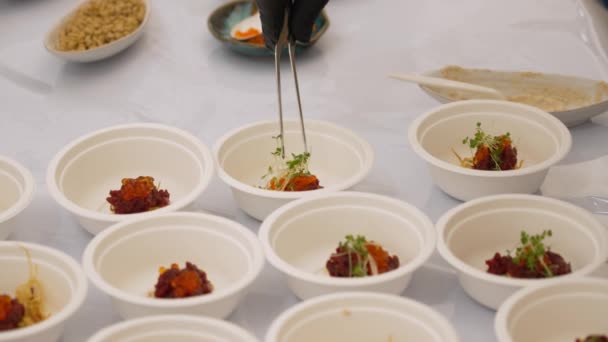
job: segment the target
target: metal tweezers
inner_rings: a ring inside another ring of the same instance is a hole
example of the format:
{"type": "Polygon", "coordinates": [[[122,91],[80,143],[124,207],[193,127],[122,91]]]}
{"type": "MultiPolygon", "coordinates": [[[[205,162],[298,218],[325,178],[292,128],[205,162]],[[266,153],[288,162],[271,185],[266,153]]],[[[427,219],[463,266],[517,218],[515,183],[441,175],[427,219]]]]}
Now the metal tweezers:
{"type": "Polygon", "coordinates": [[[295,59],[295,38],[289,33],[289,22],[290,6],[286,7],[282,30],[274,49],[275,59],[276,78],[278,98],[279,114],[280,132],[281,156],[284,160],[285,156],[284,131],[283,113],[282,104],[281,86],[280,67],[281,55],[284,48],[287,44],[291,67],[295,83],[295,87],[297,98],[300,120],[301,128],[305,152],[308,152],[307,142],[304,123],[298,80],[295,59]]]}

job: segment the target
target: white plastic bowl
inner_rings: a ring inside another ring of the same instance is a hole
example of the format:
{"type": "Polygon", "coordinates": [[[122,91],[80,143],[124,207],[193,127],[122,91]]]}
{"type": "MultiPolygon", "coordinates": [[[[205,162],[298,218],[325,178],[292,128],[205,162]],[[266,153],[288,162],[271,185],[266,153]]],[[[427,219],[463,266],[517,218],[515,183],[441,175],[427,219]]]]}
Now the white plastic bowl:
{"type": "Polygon", "coordinates": [[[414,151],[429,164],[430,173],[435,184],[452,197],[465,201],[484,196],[505,193],[535,193],[540,187],[550,167],[559,162],[571,150],[572,140],[570,133],[564,124],[548,113],[533,107],[505,101],[481,100],[470,100],[443,105],[421,116],[412,123],[409,130],[409,141],[414,151]],[[465,137],[473,137],[477,122],[481,122],[483,130],[495,136],[509,132],[518,151],[518,160],[524,160],[523,168],[517,170],[499,171],[487,171],[462,168],[453,153],[452,148],[463,157],[471,154],[470,149],[462,143],[465,137]]]}
{"type": "Polygon", "coordinates": [[[0,332],[0,342],[54,342],[58,340],[63,332],[66,321],[73,316],[83,303],[87,292],[87,281],[79,265],[70,257],[63,253],[50,248],[34,244],[0,241],[0,268],[2,272],[0,279],[0,293],[14,297],[16,288],[27,281],[29,276],[29,265],[24,251],[20,246],[25,247],[31,253],[32,261],[38,268],[38,278],[42,284],[45,301],[45,308],[50,315],[47,319],[31,326],[8,331],[0,332]]]}
{"type": "Polygon", "coordinates": [[[574,341],[578,338],[582,339],[593,334],[608,335],[608,281],[602,280],[581,279],[574,281],[561,282],[545,286],[528,288],[518,292],[507,300],[498,311],[495,320],[495,330],[499,342],[534,342],[538,341],[549,342],[574,341]]]}
{"type": "Polygon", "coordinates": [[[418,209],[401,201],[378,195],[345,192],[327,195],[315,198],[299,200],[288,204],[271,214],[263,223],[259,231],[259,236],[267,258],[272,265],[287,276],[288,286],[301,300],[325,294],[342,291],[369,291],[399,294],[408,286],[412,275],[432,254],[435,248],[436,236],[432,222],[418,209]],[[345,278],[331,277],[325,269],[326,261],[348,234],[361,235],[380,244],[387,252],[399,256],[400,268],[379,275],[361,278],[345,278]]]}
{"type": "Polygon", "coordinates": [[[264,267],[263,252],[255,235],[242,225],[224,218],[205,214],[189,213],[169,213],[122,222],[96,236],[86,248],[83,257],[83,263],[85,272],[94,285],[112,298],[115,309],[125,319],[154,315],[178,314],[201,315],[217,318],[225,318],[232,312],[264,267]],[[161,299],[149,297],[148,294],[153,290],[158,278],[158,270],[160,266],[169,267],[173,262],[184,268],[186,261],[190,261],[207,273],[208,278],[214,286],[213,292],[204,295],[181,299],[161,299]]]}
{"type": "Polygon", "coordinates": [[[248,332],[234,324],[215,319],[193,316],[167,315],[165,316],[155,316],[136,319],[118,323],[103,329],[87,340],[90,342],[165,342],[169,341],[190,342],[254,342],[258,340],[248,332]]]}
{"type": "Polygon", "coordinates": [[[90,50],[80,51],[65,51],[57,50],[55,46],[58,38],[59,31],[66,23],[77,11],[80,6],[91,0],[86,0],[82,2],[60,21],[52,30],[48,32],[44,40],[44,45],[47,51],[56,56],[67,61],[76,62],[92,62],[97,61],[111,57],[123,51],[136,42],[143,34],[151,12],[148,0],[143,0],[146,9],[144,18],[140,26],[134,31],[128,35],[109,43],[90,50]]]}
{"type": "Polygon", "coordinates": [[[50,162],[47,173],[47,183],[50,194],[61,206],[76,216],[82,226],[92,234],[96,234],[112,224],[129,218],[148,216],[157,213],[176,211],[185,208],[201,195],[211,180],[213,173],[213,159],[208,148],[188,132],[159,124],[131,124],[106,128],[81,137],[66,146],[50,162]],[[167,189],[170,194],[170,205],[150,212],[124,215],[113,214],[106,200],[110,190],[120,189],[122,178],[134,178],[140,176],[153,176],[162,189],[167,189]]]}
{"type": "Polygon", "coordinates": [[[363,342],[376,341],[455,342],[460,341],[454,329],[444,317],[425,305],[409,299],[391,295],[367,293],[347,292],[323,296],[300,303],[281,314],[273,322],[266,336],[265,342],[290,342],[335,341],[363,342]]]}
{"type": "MultiPolygon", "coordinates": [[[[218,173],[221,179],[231,187],[235,199],[239,207],[252,217],[262,220],[274,210],[294,199],[305,198],[320,194],[348,189],[361,181],[370,172],[373,162],[373,151],[370,145],[351,131],[327,122],[310,120],[305,122],[309,149],[311,153],[310,171],[317,176],[323,189],[300,192],[283,192],[260,189],[261,178],[267,172],[272,160],[271,154],[277,146],[276,142],[272,137],[278,135],[279,127],[275,121],[268,121],[251,124],[228,133],[215,144],[214,152],[218,165],[218,173]]],[[[299,121],[285,121],[285,148],[288,156],[292,153],[298,154],[304,151],[299,121]]]]}
{"type": "Polygon", "coordinates": [[[445,213],[436,224],[438,231],[438,250],[442,257],[458,271],[460,284],[473,299],[490,308],[496,309],[512,294],[523,287],[560,282],[576,277],[589,275],[600,267],[608,258],[608,238],[605,228],[590,213],[576,206],[553,199],[538,196],[513,194],[492,196],[471,201],[461,205],[445,213]],[[532,235],[547,230],[552,230],[553,236],[547,239],[547,243],[551,250],[562,255],[566,261],[571,263],[573,273],[552,278],[538,279],[516,279],[487,273],[485,261],[492,258],[496,252],[503,254],[508,250],[514,250],[520,242],[520,234],[523,229],[532,235]]]}
{"type": "Polygon", "coordinates": [[[32,201],[34,194],[35,184],[32,174],[24,167],[15,161],[4,157],[0,157],[0,189],[3,189],[0,193],[0,240],[4,240],[12,233],[14,218],[26,208],[32,201]]]}

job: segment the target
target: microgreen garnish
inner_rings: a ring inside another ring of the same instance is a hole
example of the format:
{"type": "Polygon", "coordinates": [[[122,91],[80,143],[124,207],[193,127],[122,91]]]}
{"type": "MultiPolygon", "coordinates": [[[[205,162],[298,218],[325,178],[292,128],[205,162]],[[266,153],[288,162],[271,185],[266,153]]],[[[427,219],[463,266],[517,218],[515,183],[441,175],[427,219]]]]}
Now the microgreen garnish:
{"type": "Polygon", "coordinates": [[[363,256],[367,256],[368,252],[366,248],[367,241],[364,236],[358,235],[356,238],[352,235],[347,235],[345,238],[345,242],[340,242],[339,247],[347,250],[351,250],[363,256]]]}
{"type": "Polygon", "coordinates": [[[274,156],[278,157],[282,157],[283,155],[283,151],[281,145],[282,135],[279,134],[279,135],[271,137],[277,142],[277,147],[276,147],[274,152],[270,153],[274,156]]]}
{"type": "Polygon", "coordinates": [[[289,181],[300,176],[310,176],[311,174],[308,167],[308,163],[311,155],[308,151],[300,154],[296,154],[292,153],[290,159],[283,159],[283,150],[280,144],[281,135],[272,137],[277,141],[277,146],[271,154],[274,158],[274,165],[268,167],[267,174],[262,177],[262,180],[268,180],[263,188],[273,188],[273,190],[285,191],[286,189],[293,190],[294,184],[289,181]]]}
{"type": "Polygon", "coordinates": [[[353,265],[349,264],[352,277],[363,277],[367,275],[367,270],[368,252],[366,248],[367,242],[365,237],[359,235],[355,237],[352,235],[347,235],[344,242],[339,242],[339,249],[344,252],[348,254],[349,263],[352,261],[351,255],[355,253],[357,262],[353,265]]]}
{"type": "Polygon", "coordinates": [[[517,247],[513,261],[518,264],[522,262],[525,262],[527,268],[534,271],[539,263],[543,268],[547,277],[552,277],[553,273],[544,261],[544,255],[549,248],[544,246],[543,240],[548,237],[552,236],[552,230],[548,230],[536,235],[530,235],[524,231],[521,232],[520,243],[521,241],[521,246],[517,247]]]}
{"type": "MultiPolygon", "coordinates": [[[[462,140],[462,144],[467,145],[471,150],[472,157],[466,158],[462,158],[452,149],[453,154],[456,156],[462,166],[468,168],[478,168],[477,165],[489,156],[490,160],[491,160],[490,169],[500,171],[503,162],[502,157],[505,150],[511,143],[511,136],[509,132],[499,136],[493,136],[485,132],[481,127],[481,122],[476,122],[476,130],[473,137],[467,137],[462,140]]],[[[519,164],[514,166],[513,168],[518,169],[524,164],[521,160],[519,164]]]]}
{"type": "Polygon", "coordinates": [[[496,170],[500,170],[501,158],[503,142],[506,139],[510,139],[510,134],[508,131],[505,135],[499,136],[493,136],[483,131],[481,127],[481,123],[477,121],[476,127],[476,131],[473,138],[467,137],[463,139],[462,143],[469,146],[470,150],[475,150],[480,147],[484,147],[488,148],[490,156],[493,162],[496,170]]]}

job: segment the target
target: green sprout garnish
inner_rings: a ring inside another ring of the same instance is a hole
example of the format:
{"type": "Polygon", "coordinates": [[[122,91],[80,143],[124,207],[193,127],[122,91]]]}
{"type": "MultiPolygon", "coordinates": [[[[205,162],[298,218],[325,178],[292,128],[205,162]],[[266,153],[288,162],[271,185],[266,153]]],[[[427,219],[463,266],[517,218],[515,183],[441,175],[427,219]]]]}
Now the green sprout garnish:
{"type": "Polygon", "coordinates": [[[352,235],[347,235],[345,238],[345,242],[340,242],[338,247],[348,253],[349,267],[351,271],[351,276],[356,277],[363,277],[367,276],[367,263],[369,254],[366,248],[367,242],[365,237],[359,235],[355,237],[352,235]],[[357,262],[355,265],[349,264],[352,262],[351,256],[353,253],[357,255],[357,262]]]}
{"type": "Polygon", "coordinates": [[[490,156],[494,164],[494,170],[500,170],[500,165],[502,161],[501,157],[502,151],[503,141],[506,139],[510,139],[510,134],[508,131],[505,135],[499,136],[493,136],[483,131],[481,127],[481,123],[477,121],[476,127],[476,131],[473,138],[467,137],[463,139],[462,143],[469,146],[469,147],[474,155],[473,151],[480,147],[488,147],[490,156]]]}
{"type": "Polygon", "coordinates": [[[277,141],[277,146],[271,154],[274,158],[274,166],[269,166],[266,174],[262,176],[262,180],[267,180],[266,185],[262,187],[267,189],[271,188],[270,184],[281,184],[280,188],[274,190],[284,191],[289,187],[295,186],[290,181],[296,177],[305,176],[310,176],[311,174],[308,167],[308,163],[311,155],[308,151],[300,154],[291,154],[291,159],[283,159],[283,150],[280,144],[280,139],[283,138],[279,135],[272,138],[277,141]]]}
{"type": "Polygon", "coordinates": [[[528,269],[532,271],[536,269],[537,264],[542,265],[546,276],[551,277],[555,275],[553,273],[544,261],[544,255],[549,248],[542,243],[544,239],[552,236],[552,230],[547,231],[543,231],[541,234],[535,235],[530,235],[524,231],[521,232],[520,243],[521,241],[521,246],[517,247],[513,261],[518,264],[524,261],[528,269]]]}

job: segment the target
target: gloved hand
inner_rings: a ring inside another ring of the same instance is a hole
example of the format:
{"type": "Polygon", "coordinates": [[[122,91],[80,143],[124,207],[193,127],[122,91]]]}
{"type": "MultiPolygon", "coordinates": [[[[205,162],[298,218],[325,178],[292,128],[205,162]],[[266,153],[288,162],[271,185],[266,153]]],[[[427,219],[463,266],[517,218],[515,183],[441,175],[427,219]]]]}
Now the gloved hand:
{"type": "Polygon", "coordinates": [[[290,32],[296,40],[305,43],[309,41],[311,36],[314,23],[320,13],[329,0],[256,0],[259,9],[266,46],[272,50],[277,42],[283,26],[285,10],[288,5],[290,9],[289,28],[290,32]]]}

